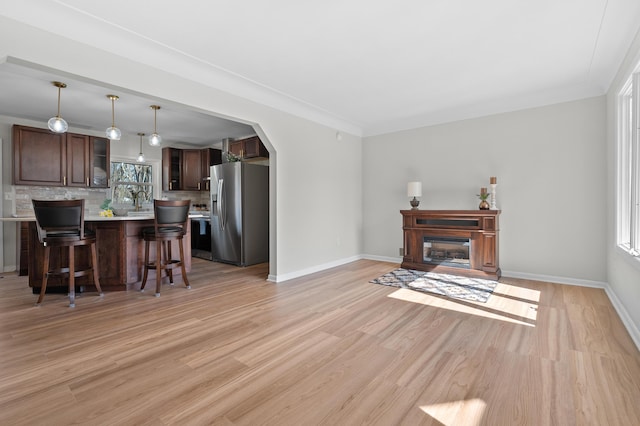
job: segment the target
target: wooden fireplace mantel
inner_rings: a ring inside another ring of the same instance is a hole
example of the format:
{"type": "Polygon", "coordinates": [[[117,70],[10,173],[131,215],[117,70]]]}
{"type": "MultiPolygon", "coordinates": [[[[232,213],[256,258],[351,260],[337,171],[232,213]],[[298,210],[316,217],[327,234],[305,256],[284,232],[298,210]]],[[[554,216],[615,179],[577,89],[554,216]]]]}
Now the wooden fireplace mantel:
{"type": "Polygon", "coordinates": [[[403,226],[404,242],[402,268],[439,272],[481,278],[497,280],[501,275],[498,252],[499,220],[500,210],[400,210],[403,217],[403,226]],[[424,245],[425,237],[439,237],[468,238],[470,242],[469,268],[461,268],[428,263],[424,261],[424,245]]]}

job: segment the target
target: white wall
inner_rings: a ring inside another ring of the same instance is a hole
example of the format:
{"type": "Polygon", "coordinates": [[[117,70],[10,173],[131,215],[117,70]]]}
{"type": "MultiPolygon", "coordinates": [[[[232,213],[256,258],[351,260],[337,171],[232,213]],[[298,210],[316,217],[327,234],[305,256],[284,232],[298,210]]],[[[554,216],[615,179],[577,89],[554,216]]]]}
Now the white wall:
{"type": "Polygon", "coordinates": [[[366,138],[363,142],[364,228],[364,251],[371,256],[398,258],[398,250],[402,245],[402,225],[399,210],[410,208],[406,192],[407,181],[423,181],[422,209],[477,209],[479,187],[489,187],[489,176],[497,176],[497,203],[502,212],[500,218],[500,265],[504,275],[548,277],[557,281],[603,285],[606,279],[606,204],[603,196],[606,192],[605,97],[598,97],[578,101],[525,110],[366,138]]]}
{"type": "Polygon", "coordinates": [[[608,245],[608,281],[615,301],[624,309],[618,309],[622,319],[634,338],[636,345],[640,346],[640,259],[633,259],[616,247],[616,214],[615,203],[617,166],[616,153],[616,122],[615,113],[618,93],[633,71],[640,62],[640,32],[636,37],[608,92],[607,99],[607,157],[608,179],[607,190],[608,219],[607,223],[608,245]]]}
{"type": "Polygon", "coordinates": [[[271,154],[270,194],[274,197],[271,204],[271,252],[270,273],[273,279],[289,278],[301,273],[356,257],[362,252],[361,233],[362,223],[361,138],[344,133],[341,141],[336,140],[334,129],[269,108],[216,89],[188,78],[199,73],[191,70],[188,65],[166,64],[167,69],[180,69],[172,73],[137,62],[0,17],[0,58],[9,56],[125,89],[149,94],[157,98],[192,106],[203,111],[220,114],[230,118],[256,125],[271,154]],[[56,46],[56,52],[66,52],[60,56],[52,50],[50,46],[56,46]]]}

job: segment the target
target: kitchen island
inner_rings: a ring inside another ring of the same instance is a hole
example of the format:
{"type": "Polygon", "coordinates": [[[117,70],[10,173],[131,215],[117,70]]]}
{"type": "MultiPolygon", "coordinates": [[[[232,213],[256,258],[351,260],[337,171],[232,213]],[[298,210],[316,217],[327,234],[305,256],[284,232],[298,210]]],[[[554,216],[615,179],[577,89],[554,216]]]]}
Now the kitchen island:
{"type": "MultiPolygon", "coordinates": [[[[87,230],[95,232],[98,263],[98,272],[101,286],[104,291],[121,291],[138,288],[142,278],[144,258],[144,242],[142,238],[142,229],[154,225],[153,214],[144,215],[113,217],[85,216],[85,226],[87,230]]],[[[43,268],[44,246],[39,242],[34,216],[14,219],[28,222],[27,246],[29,286],[33,288],[34,293],[40,291],[43,268]]],[[[77,269],[89,267],[89,247],[78,247],[75,252],[77,269]]],[[[190,226],[187,226],[187,234],[183,240],[184,245],[185,265],[187,272],[191,270],[191,245],[190,226]]],[[[51,250],[51,266],[67,265],[67,251],[51,250]]],[[[66,280],[59,277],[50,277],[47,286],[47,291],[67,289],[66,280]]],[[[93,290],[90,277],[78,277],[75,282],[81,292],[84,285],[93,290]]],[[[172,244],[172,254],[176,255],[180,250],[175,240],[172,244]]],[[[153,282],[155,278],[155,270],[150,270],[148,279],[153,282]]],[[[178,269],[173,272],[179,283],[181,271],[178,269]]],[[[155,251],[152,243],[150,259],[155,260],[155,251]]]]}

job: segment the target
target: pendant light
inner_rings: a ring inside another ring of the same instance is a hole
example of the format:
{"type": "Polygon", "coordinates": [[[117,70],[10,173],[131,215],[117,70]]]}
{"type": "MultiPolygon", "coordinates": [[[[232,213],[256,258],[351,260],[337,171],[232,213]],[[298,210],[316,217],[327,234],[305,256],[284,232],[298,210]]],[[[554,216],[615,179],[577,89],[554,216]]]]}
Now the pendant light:
{"type": "Polygon", "coordinates": [[[154,131],[149,137],[149,144],[152,146],[156,147],[161,145],[162,138],[161,137],[157,132],[157,112],[161,107],[157,105],[151,105],[150,108],[154,110],[154,131]]]}
{"type": "Polygon", "coordinates": [[[139,148],[140,150],[139,155],[137,158],[137,162],[141,162],[141,163],[145,161],[145,158],[143,152],[143,142],[142,142],[144,134],[146,133],[136,133],[139,135],[140,139],[140,144],[139,148]]]}
{"type": "Polygon", "coordinates": [[[120,98],[116,95],[110,95],[112,94],[106,96],[111,100],[112,106],[112,126],[106,129],[106,136],[111,140],[120,140],[121,136],[121,131],[115,125],[115,119],[114,102],[120,98]]]}
{"type": "Polygon", "coordinates": [[[57,133],[65,133],[68,129],[68,125],[66,121],[60,116],[60,92],[62,88],[66,88],[67,86],[66,84],[58,81],[53,81],[52,84],[58,88],[58,110],[57,115],[49,119],[48,123],[48,127],[52,132],[57,133]]]}

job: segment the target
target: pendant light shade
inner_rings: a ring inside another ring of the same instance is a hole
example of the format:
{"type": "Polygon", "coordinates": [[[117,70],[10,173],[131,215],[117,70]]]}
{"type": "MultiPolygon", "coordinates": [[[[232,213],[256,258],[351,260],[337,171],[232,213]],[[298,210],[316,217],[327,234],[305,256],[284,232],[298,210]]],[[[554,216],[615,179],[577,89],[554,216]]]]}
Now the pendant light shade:
{"type": "Polygon", "coordinates": [[[106,95],[111,100],[112,106],[112,126],[106,129],[106,136],[111,140],[120,140],[121,136],[121,131],[115,125],[115,117],[114,102],[120,98],[115,95],[106,95]]]}
{"type": "Polygon", "coordinates": [[[157,105],[151,105],[150,108],[154,110],[154,132],[149,136],[149,140],[148,140],[150,145],[156,147],[161,145],[162,138],[161,137],[157,132],[157,112],[161,107],[157,105]]]}
{"type": "Polygon", "coordinates": [[[136,133],[139,135],[140,139],[140,144],[139,148],[140,150],[139,155],[137,158],[137,162],[144,162],[145,160],[145,158],[143,152],[143,142],[142,142],[144,134],[146,133],[136,133]]]}
{"type": "Polygon", "coordinates": [[[60,116],[60,93],[61,89],[67,87],[65,83],[54,81],[51,83],[58,88],[58,106],[57,115],[49,119],[48,123],[48,127],[52,132],[57,133],[65,133],[68,129],[68,125],[66,121],[60,116]]]}

